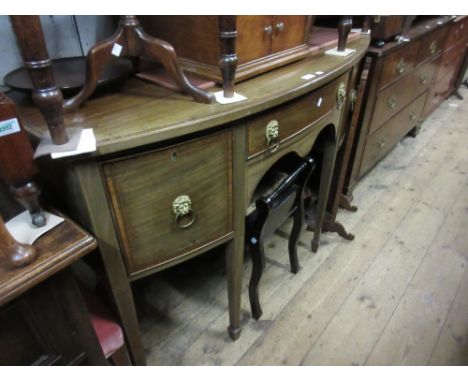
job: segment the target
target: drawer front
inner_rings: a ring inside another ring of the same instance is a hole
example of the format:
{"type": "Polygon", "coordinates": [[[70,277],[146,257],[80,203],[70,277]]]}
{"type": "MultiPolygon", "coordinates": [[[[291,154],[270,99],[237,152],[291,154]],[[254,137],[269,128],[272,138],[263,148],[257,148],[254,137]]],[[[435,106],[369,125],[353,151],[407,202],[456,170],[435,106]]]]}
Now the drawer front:
{"type": "Polygon", "coordinates": [[[445,76],[440,80],[435,83],[430,89],[428,97],[422,117],[423,121],[444,101],[449,94],[454,85],[455,79],[451,76],[445,76]]]}
{"type": "MultiPolygon", "coordinates": [[[[276,151],[278,145],[287,140],[334,110],[342,109],[338,104],[338,89],[347,86],[347,73],[331,83],[311,93],[294,100],[250,119],[246,122],[247,128],[247,135],[248,159],[265,151],[276,151]],[[275,131],[274,125],[278,126],[275,131]]],[[[339,99],[342,100],[344,106],[344,99],[339,99]]]]}
{"type": "Polygon", "coordinates": [[[158,266],[185,255],[232,232],[232,135],[230,130],[165,149],[110,162],[103,165],[126,265],[130,275],[158,266]],[[183,201],[179,208],[179,215],[176,219],[173,202],[181,195],[187,195],[191,202],[191,209],[183,201]]]}
{"type": "Polygon", "coordinates": [[[368,170],[372,167],[396,145],[411,129],[417,125],[427,96],[427,92],[425,92],[393,118],[376,131],[368,136],[361,164],[360,172],[360,176],[364,175],[368,170]]]}
{"type": "Polygon", "coordinates": [[[435,56],[441,51],[445,44],[446,34],[447,36],[448,28],[444,27],[422,38],[420,41],[417,58],[417,64],[427,59],[432,56],[435,56]]]}
{"type": "Polygon", "coordinates": [[[370,130],[371,132],[376,130],[384,123],[400,111],[417,96],[427,89],[431,83],[438,63],[439,57],[424,64],[394,84],[387,88],[378,95],[374,113],[370,130]]]}
{"type": "Polygon", "coordinates": [[[382,65],[383,65],[378,88],[380,90],[394,81],[410,72],[415,65],[419,43],[418,41],[412,41],[407,45],[399,49],[385,57],[382,65]]]}

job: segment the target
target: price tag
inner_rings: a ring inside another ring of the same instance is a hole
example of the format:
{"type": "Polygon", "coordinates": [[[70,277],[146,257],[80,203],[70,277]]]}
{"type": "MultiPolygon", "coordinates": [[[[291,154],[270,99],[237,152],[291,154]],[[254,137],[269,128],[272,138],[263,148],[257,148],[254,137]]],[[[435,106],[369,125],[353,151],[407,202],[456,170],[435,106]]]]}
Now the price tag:
{"type": "Polygon", "coordinates": [[[320,97],[317,102],[317,107],[320,107],[322,103],[323,100],[322,97],[320,97]]]}
{"type": "Polygon", "coordinates": [[[20,132],[20,127],[17,118],[13,118],[8,120],[0,121],[0,137],[20,132]]]}
{"type": "Polygon", "coordinates": [[[121,53],[123,47],[120,45],[116,43],[114,43],[112,50],[112,55],[119,57],[121,53]]]}
{"type": "Polygon", "coordinates": [[[303,75],[301,78],[305,80],[309,80],[315,77],[315,75],[313,74],[308,73],[310,74],[303,75]]]}

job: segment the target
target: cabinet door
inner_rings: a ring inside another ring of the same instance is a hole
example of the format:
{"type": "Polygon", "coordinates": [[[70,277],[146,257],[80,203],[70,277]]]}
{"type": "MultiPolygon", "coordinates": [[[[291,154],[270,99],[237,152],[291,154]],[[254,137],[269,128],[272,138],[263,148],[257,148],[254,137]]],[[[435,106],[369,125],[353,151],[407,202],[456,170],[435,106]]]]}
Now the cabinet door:
{"type": "Polygon", "coordinates": [[[238,33],[236,45],[237,54],[239,61],[239,65],[265,56],[270,55],[273,31],[273,16],[237,16],[237,27],[238,33]]]}
{"type": "Polygon", "coordinates": [[[306,25],[307,17],[305,16],[273,16],[273,25],[271,53],[275,53],[302,45],[305,40],[306,25]]]}

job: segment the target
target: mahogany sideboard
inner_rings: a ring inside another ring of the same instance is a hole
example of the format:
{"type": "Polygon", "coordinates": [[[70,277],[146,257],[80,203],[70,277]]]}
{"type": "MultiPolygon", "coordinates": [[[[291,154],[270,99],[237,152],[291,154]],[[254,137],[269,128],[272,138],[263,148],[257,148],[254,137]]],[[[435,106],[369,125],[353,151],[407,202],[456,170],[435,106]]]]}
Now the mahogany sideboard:
{"type": "Polygon", "coordinates": [[[409,41],[390,41],[380,48],[370,46],[366,55],[362,81],[364,88],[362,96],[364,99],[358,111],[357,122],[358,127],[345,182],[344,193],[351,199],[353,189],[359,180],[405,136],[411,132],[415,137],[421,124],[452,91],[462,62],[468,35],[467,17],[452,18],[445,16],[428,18],[416,19],[408,34],[409,41]]]}
{"type": "MultiPolygon", "coordinates": [[[[318,141],[323,154],[315,230],[317,240],[324,217],[342,123],[352,71],[358,66],[369,44],[369,36],[362,35],[347,44],[356,52],[346,57],[324,55],[324,49],[317,50],[306,58],[236,85],[236,91],[248,98],[244,101],[227,105],[195,103],[188,97],[132,78],[117,92],[105,94],[91,99],[78,111],[65,115],[66,126],[93,127],[97,140],[97,152],[63,160],[42,159],[39,163],[44,181],[67,208],[67,212],[95,235],[133,362],[141,366],[145,361],[130,282],[179,263],[221,245],[225,245],[229,312],[229,334],[235,340],[240,334],[240,310],[244,247],[245,212],[256,187],[271,166],[286,155],[306,156],[318,141]]],[[[26,130],[39,138],[46,127],[37,108],[26,99],[21,101],[18,96],[17,100],[26,130]]]]}

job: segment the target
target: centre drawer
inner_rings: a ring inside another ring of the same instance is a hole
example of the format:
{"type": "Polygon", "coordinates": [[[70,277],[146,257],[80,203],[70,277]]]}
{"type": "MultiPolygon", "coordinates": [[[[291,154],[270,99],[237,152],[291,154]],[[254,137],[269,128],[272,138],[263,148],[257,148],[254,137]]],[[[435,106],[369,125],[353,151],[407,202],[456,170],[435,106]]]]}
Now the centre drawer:
{"type": "Polygon", "coordinates": [[[233,232],[232,218],[232,134],[229,130],[168,148],[105,163],[103,167],[125,261],[129,275],[134,275],[139,272],[163,265],[189,254],[199,248],[233,232]]]}
{"type": "MultiPolygon", "coordinates": [[[[340,88],[346,91],[347,79],[347,73],[329,84],[313,92],[292,101],[251,118],[246,122],[247,130],[247,138],[248,158],[269,150],[273,151],[277,145],[291,138],[332,111],[338,109],[338,90],[340,88]],[[271,132],[277,136],[271,138],[271,132]]],[[[344,97],[339,100],[344,102],[344,97]]]]}

